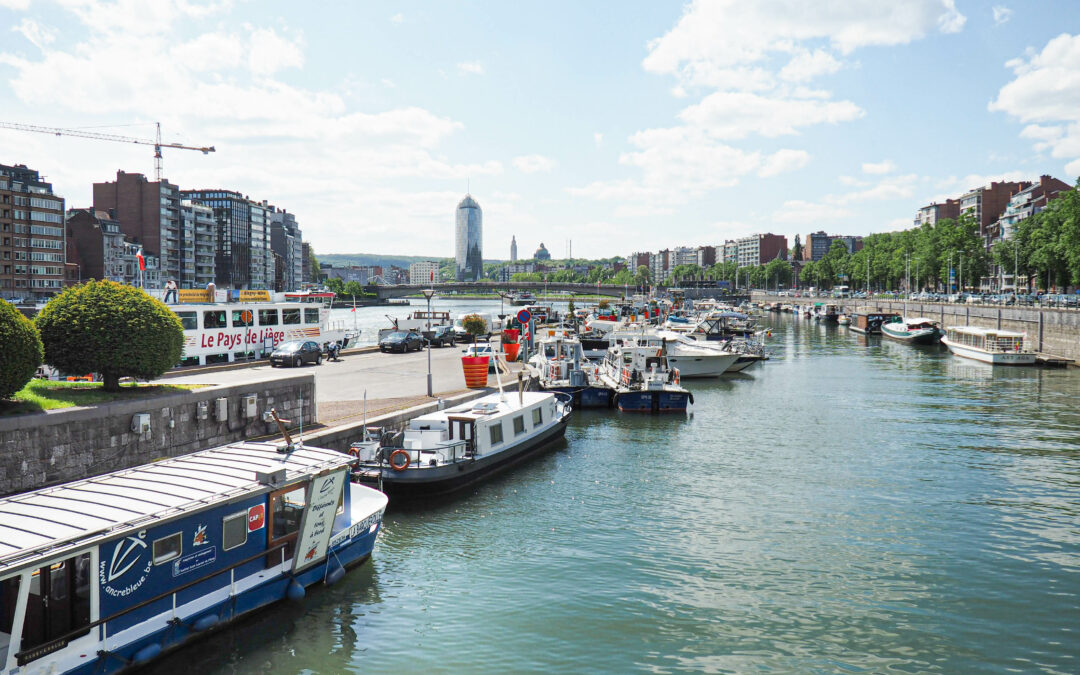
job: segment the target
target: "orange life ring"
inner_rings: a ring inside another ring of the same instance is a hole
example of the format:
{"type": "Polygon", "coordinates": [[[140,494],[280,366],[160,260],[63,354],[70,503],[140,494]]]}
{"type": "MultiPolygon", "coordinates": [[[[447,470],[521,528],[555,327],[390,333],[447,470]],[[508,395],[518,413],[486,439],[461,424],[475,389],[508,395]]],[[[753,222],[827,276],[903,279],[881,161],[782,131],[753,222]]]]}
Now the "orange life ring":
{"type": "Polygon", "coordinates": [[[674,369],[674,383],[677,385],[681,384],[680,383],[680,376],[678,368],[674,369]]]}
{"type": "Polygon", "coordinates": [[[354,457],[359,457],[359,449],[354,447],[350,447],[348,453],[350,455],[354,457]]]}
{"type": "Polygon", "coordinates": [[[396,471],[402,471],[408,468],[411,462],[411,456],[405,449],[399,449],[390,454],[389,461],[391,468],[396,471]],[[405,462],[401,465],[396,464],[394,458],[399,455],[405,457],[405,462]]]}

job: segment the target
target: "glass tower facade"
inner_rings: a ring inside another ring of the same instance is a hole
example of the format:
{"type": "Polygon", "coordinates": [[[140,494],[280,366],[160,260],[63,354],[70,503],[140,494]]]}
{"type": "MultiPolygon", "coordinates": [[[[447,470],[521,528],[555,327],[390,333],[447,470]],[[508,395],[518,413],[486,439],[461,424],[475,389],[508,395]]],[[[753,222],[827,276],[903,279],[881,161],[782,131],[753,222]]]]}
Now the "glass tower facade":
{"type": "Polygon", "coordinates": [[[482,211],[479,205],[469,194],[457,205],[455,235],[455,256],[457,281],[475,281],[481,279],[483,275],[482,250],[482,211]]]}

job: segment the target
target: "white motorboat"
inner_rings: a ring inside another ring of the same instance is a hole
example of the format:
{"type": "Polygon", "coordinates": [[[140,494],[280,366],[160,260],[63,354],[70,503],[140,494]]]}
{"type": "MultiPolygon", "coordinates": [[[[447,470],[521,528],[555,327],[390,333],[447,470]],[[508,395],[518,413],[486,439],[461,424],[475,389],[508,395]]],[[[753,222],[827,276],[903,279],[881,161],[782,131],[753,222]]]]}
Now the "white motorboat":
{"type": "Polygon", "coordinates": [[[1036,353],[1030,349],[1024,333],[971,326],[956,326],[946,328],[946,335],[940,339],[954,355],[996,365],[1033,365],[1036,360],[1036,353]]]}
{"type": "Polygon", "coordinates": [[[944,332],[936,321],[923,317],[897,317],[879,325],[881,334],[892,339],[911,344],[936,344],[944,332]]]}
{"type": "Polygon", "coordinates": [[[726,372],[731,372],[739,358],[739,354],[725,350],[721,344],[693,340],[677,332],[669,331],[639,331],[615,331],[609,335],[609,344],[613,346],[624,344],[636,344],[657,350],[664,349],[667,355],[667,361],[670,367],[679,369],[681,378],[696,378],[717,377],[726,372]]]}

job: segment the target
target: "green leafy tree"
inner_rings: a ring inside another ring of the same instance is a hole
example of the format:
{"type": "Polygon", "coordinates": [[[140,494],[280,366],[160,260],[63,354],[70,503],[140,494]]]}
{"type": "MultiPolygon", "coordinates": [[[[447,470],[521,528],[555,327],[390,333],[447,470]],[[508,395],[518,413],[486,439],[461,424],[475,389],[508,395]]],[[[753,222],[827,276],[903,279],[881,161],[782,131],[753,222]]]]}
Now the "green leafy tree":
{"type": "Polygon", "coordinates": [[[321,276],[321,265],[315,253],[314,247],[309,245],[308,249],[309,253],[309,261],[311,273],[311,281],[317,281],[321,276]]]}
{"type": "Polygon", "coordinates": [[[359,281],[349,281],[344,284],[343,291],[345,295],[352,297],[360,297],[364,295],[364,287],[359,281]]]}
{"type": "Polygon", "coordinates": [[[0,300],[0,345],[4,345],[0,352],[0,399],[9,398],[21,389],[34,375],[43,358],[43,345],[34,324],[8,302],[0,300]]]}
{"type": "Polygon", "coordinates": [[[345,283],[340,277],[329,277],[324,284],[327,289],[338,295],[343,295],[345,292],[345,283]]]}
{"type": "Polygon", "coordinates": [[[627,269],[622,269],[616,274],[612,278],[609,283],[620,286],[625,286],[634,285],[636,282],[632,273],[627,269]]]}
{"type": "Polygon", "coordinates": [[[462,326],[471,337],[474,345],[478,336],[486,333],[488,329],[485,320],[480,316],[476,314],[471,314],[466,316],[462,320],[462,326]]]}
{"type": "Polygon", "coordinates": [[[765,280],[769,287],[785,287],[790,285],[793,273],[791,264],[788,261],[780,259],[775,259],[770,261],[764,267],[765,280]]]}
{"type": "Polygon", "coordinates": [[[62,372],[83,373],[90,372],[101,373],[106,391],[118,391],[120,377],[130,376],[143,379],[155,379],[180,361],[183,345],[183,328],[179,318],[165,304],[134,287],[104,280],[88,282],[66,289],[47,304],[35,319],[44,347],[45,361],[62,372]]]}
{"type": "Polygon", "coordinates": [[[637,269],[635,275],[635,283],[640,286],[645,286],[651,281],[651,271],[649,267],[641,264],[637,269]]]}

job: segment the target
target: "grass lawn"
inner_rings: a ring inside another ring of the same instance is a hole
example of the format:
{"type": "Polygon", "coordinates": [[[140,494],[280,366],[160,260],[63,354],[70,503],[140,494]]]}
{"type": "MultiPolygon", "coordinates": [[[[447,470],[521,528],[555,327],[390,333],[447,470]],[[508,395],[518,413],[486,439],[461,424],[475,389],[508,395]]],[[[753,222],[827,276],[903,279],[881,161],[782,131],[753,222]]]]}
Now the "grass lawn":
{"type": "Polygon", "coordinates": [[[63,382],[38,379],[33,379],[11,399],[0,401],[0,416],[18,415],[41,412],[45,410],[97,404],[117,400],[141,399],[160,395],[197,389],[206,385],[148,385],[135,383],[122,385],[119,392],[104,392],[101,382],[63,382]]]}

